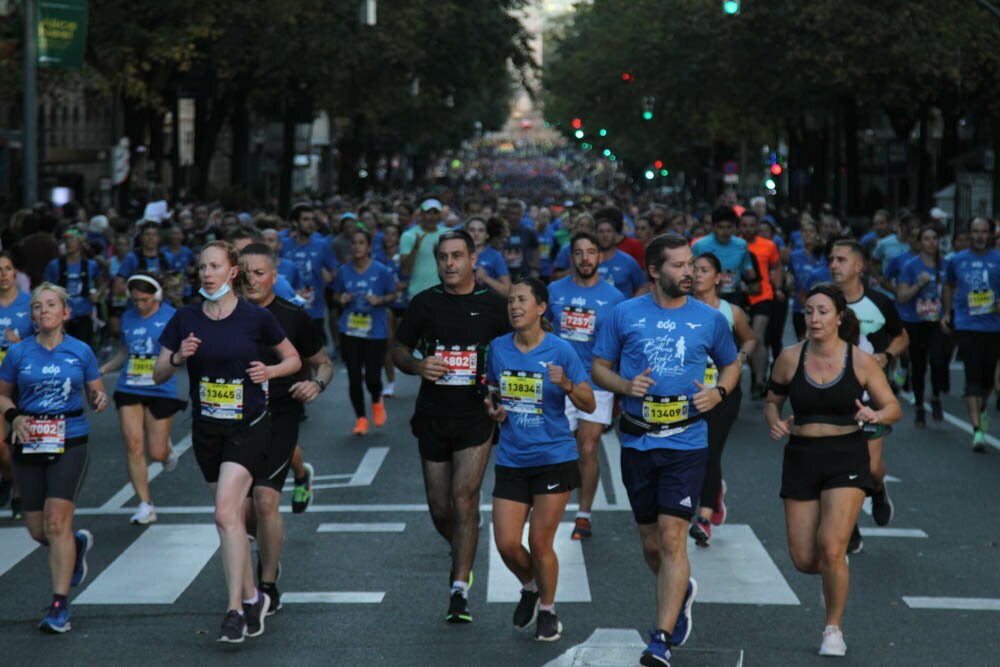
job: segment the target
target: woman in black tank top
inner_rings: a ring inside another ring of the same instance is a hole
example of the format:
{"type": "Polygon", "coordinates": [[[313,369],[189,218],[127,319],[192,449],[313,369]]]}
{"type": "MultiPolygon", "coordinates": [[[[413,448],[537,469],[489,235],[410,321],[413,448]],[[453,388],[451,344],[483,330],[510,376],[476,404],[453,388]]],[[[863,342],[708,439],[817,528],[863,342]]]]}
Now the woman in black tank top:
{"type": "Polygon", "coordinates": [[[820,655],[845,655],[846,648],[840,626],[849,588],[847,545],[866,494],[875,486],[869,470],[868,444],[860,429],[865,423],[892,424],[902,417],[901,409],[878,363],[854,344],[858,340],[859,324],[839,288],[830,283],[819,283],[809,291],[805,305],[806,341],[784,349],[775,362],[763,413],[774,441],[790,437],[784,451],[781,496],[784,500],[789,550],[795,567],[804,573],[821,574],[826,611],[826,625],[820,650],[820,655]],[[781,409],[790,395],[794,414],[782,420],[781,409]],[[873,406],[862,405],[863,392],[870,394],[873,406]]]}

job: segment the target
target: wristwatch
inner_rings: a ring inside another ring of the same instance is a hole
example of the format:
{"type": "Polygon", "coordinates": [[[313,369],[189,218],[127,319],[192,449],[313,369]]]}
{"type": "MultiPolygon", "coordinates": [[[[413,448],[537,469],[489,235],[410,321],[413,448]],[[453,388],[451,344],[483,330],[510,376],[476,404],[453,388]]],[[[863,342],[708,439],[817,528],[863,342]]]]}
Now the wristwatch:
{"type": "Polygon", "coordinates": [[[326,384],[325,382],[318,378],[314,378],[312,381],[318,385],[319,389],[320,393],[321,393],[325,390],[326,384]]]}
{"type": "Polygon", "coordinates": [[[719,392],[721,397],[723,400],[727,397],[728,393],[724,386],[718,385],[716,385],[715,388],[719,392]]]}

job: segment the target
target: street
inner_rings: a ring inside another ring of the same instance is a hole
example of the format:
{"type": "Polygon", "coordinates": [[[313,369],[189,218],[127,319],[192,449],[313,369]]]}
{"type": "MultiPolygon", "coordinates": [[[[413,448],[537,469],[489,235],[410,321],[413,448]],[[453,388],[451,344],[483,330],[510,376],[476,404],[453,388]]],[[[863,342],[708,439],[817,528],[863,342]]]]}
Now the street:
{"type": "MultiPolygon", "coordinates": [[[[72,632],[48,637],[35,629],[49,595],[47,552],[32,543],[22,525],[0,519],[0,641],[5,665],[405,664],[424,665],[635,665],[654,617],[653,580],[642,559],[636,531],[617,471],[618,442],[613,432],[605,434],[593,538],[583,543],[570,541],[572,503],[557,541],[561,572],[556,608],[565,627],[562,640],[547,645],[513,629],[510,621],[519,588],[491,547],[489,497],[494,482],[491,468],[484,484],[482,529],[470,599],[475,621],[470,625],[446,624],[448,548],[432,527],[425,506],[416,444],[408,427],[417,386],[414,377],[397,377],[397,397],[387,401],[388,423],[365,438],[351,436],[345,372],[338,363],[333,383],[311,408],[300,439],[317,472],[314,502],[305,515],[287,514],[282,578],[283,610],[267,619],[265,635],[233,648],[215,642],[226,596],[209,496],[189,450],[174,473],[157,475],[150,484],[160,521],[146,528],[127,524],[136,502],[127,483],[121,439],[113,408],[91,420],[91,462],[74,525],[95,533],[87,580],[71,593],[72,632]]],[[[905,417],[887,443],[886,456],[896,514],[890,527],[876,530],[869,514],[862,514],[864,553],[850,557],[852,584],[844,625],[848,665],[992,665],[999,646],[1000,579],[997,575],[1000,520],[985,509],[995,504],[1000,458],[995,437],[986,456],[971,453],[963,406],[954,391],[945,401],[947,420],[917,432],[912,426],[912,409],[903,400],[905,417]]],[[[699,588],[691,640],[673,654],[675,667],[827,664],[816,655],[823,626],[819,578],[796,573],[787,554],[779,487],[782,445],[769,439],[759,403],[745,400],[722,462],[728,484],[729,522],[715,531],[709,549],[688,545],[699,588]]],[[[190,426],[185,413],[174,424],[173,441],[186,448],[190,426]]],[[[961,371],[953,365],[952,388],[962,387],[961,371]]]]}

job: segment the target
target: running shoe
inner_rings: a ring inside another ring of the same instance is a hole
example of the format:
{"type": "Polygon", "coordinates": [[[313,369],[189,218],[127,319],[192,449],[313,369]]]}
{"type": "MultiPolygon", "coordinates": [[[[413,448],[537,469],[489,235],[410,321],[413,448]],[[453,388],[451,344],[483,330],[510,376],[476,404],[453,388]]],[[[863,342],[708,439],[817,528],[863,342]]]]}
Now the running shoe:
{"type": "Polygon", "coordinates": [[[943,421],[944,418],[941,400],[939,399],[933,399],[929,402],[931,403],[932,417],[934,421],[939,422],[943,421]]]}
{"type": "Polygon", "coordinates": [[[450,597],[449,609],[446,618],[447,623],[471,623],[473,620],[469,606],[467,597],[459,590],[453,590],[450,597]]]}
{"type": "Polygon", "coordinates": [[[157,517],[154,506],[150,503],[143,502],[139,504],[137,512],[131,517],[130,522],[134,524],[146,525],[157,521],[157,517]]]}
{"type": "Polygon", "coordinates": [[[669,636],[662,630],[650,631],[650,641],[647,647],[642,653],[639,661],[642,666],[649,667],[670,667],[671,654],[669,636]]]}
{"type": "Polygon", "coordinates": [[[395,398],[395,387],[394,382],[389,382],[384,385],[382,393],[382,397],[387,398],[395,398]]]}
{"type": "Polygon", "coordinates": [[[85,580],[87,573],[86,555],[93,546],[94,538],[90,531],[85,529],[75,530],[74,537],[76,548],[76,553],[74,569],[71,581],[71,586],[74,587],[80,585],[85,580]]]}
{"type": "Polygon", "coordinates": [[[13,497],[10,502],[11,504],[11,520],[16,521],[24,520],[23,502],[20,497],[13,497]]]}
{"type": "Polygon", "coordinates": [[[985,453],[987,450],[985,434],[983,430],[978,429],[974,431],[972,448],[974,452],[981,453],[985,453]]]}
{"type": "Polygon", "coordinates": [[[907,372],[905,367],[901,364],[896,367],[893,373],[893,379],[896,385],[906,388],[905,387],[907,380],[907,372]]]}
{"type": "Polygon", "coordinates": [[[381,401],[372,405],[373,421],[375,427],[380,427],[384,425],[386,421],[387,415],[383,401],[381,401]]]}
{"type": "Polygon", "coordinates": [[[842,632],[838,626],[827,625],[823,633],[823,638],[821,646],[819,650],[819,655],[824,656],[844,656],[847,649],[842,632]]]}
{"type": "Polygon", "coordinates": [[[539,610],[537,615],[535,635],[535,640],[550,642],[560,639],[563,626],[553,611],[539,610]]]}
{"type": "Polygon", "coordinates": [[[926,429],[926,417],[924,409],[920,409],[916,411],[914,426],[918,429],[926,429]]]}
{"type": "Polygon", "coordinates": [[[247,624],[243,614],[241,614],[236,610],[229,610],[226,614],[220,629],[220,633],[217,641],[228,643],[242,643],[247,633],[247,624]]]}
{"type": "Polygon", "coordinates": [[[863,540],[858,525],[856,524],[850,537],[847,550],[847,554],[860,554],[863,548],[863,540]]]}
{"type": "Polygon", "coordinates": [[[0,482],[0,507],[6,506],[10,499],[13,487],[12,481],[5,478],[0,482]]]}
{"type": "Polygon", "coordinates": [[[282,609],[280,593],[275,584],[260,584],[260,590],[267,595],[269,601],[269,605],[266,612],[266,616],[271,616],[282,609]]]}
{"type": "Polygon", "coordinates": [[[716,508],[713,512],[711,519],[711,524],[718,526],[724,524],[727,518],[728,510],[725,501],[725,496],[727,492],[727,486],[726,481],[722,478],[720,486],[719,494],[717,499],[716,508]]]}
{"type": "Polygon", "coordinates": [[[368,432],[368,420],[364,417],[359,417],[356,422],[356,424],[351,434],[362,436],[366,435],[368,432]]]}
{"type": "Polygon", "coordinates": [[[162,464],[164,472],[168,473],[173,472],[176,468],[179,461],[179,457],[173,449],[165,460],[162,464]]]}
{"type": "Polygon", "coordinates": [[[681,646],[686,642],[690,635],[693,627],[692,612],[693,603],[697,593],[697,583],[694,578],[690,578],[687,590],[682,606],[681,611],[677,618],[673,631],[670,636],[670,646],[681,646]]]}
{"type": "Polygon", "coordinates": [[[711,537],[711,524],[709,520],[701,516],[697,516],[690,526],[689,530],[689,534],[695,541],[698,547],[708,547],[711,537]]]}
{"type": "Polygon", "coordinates": [[[54,634],[61,634],[66,632],[71,629],[70,614],[67,607],[54,601],[50,606],[46,608],[46,612],[39,624],[38,629],[43,632],[54,634]]]}
{"type": "Polygon", "coordinates": [[[314,475],[314,469],[311,463],[306,462],[303,466],[305,473],[305,477],[302,481],[296,480],[292,495],[292,507],[293,513],[304,513],[311,501],[312,497],[312,486],[314,475]]]}
{"type": "Polygon", "coordinates": [[[577,540],[586,539],[592,537],[592,524],[590,518],[577,517],[575,520],[575,525],[571,537],[572,540],[577,540]]]}
{"type": "Polygon", "coordinates": [[[513,614],[513,623],[516,628],[521,629],[527,628],[530,624],[536,620],[538,609],[540,595],[538,591],[530,591],[522,589],[520,600],[513,614]]]}
{"type": "Polygon", "coordinates": [[[265,618],[270,607],[270,600],[268,594],[257,588],[257,601],[251,604],[243,603],[244,616],[246,625],[246,636],[251,637],[256,637],[263,634],[265,627],[265,618]]]}
{"type": "Polygon", "coordinates": [[[887,490],[887,486],[883,483],[882,489],[872,493],[872,514],[874,522],[879,526],[887,526],[893,518],[894,508],[892,501],[887,490]]]}

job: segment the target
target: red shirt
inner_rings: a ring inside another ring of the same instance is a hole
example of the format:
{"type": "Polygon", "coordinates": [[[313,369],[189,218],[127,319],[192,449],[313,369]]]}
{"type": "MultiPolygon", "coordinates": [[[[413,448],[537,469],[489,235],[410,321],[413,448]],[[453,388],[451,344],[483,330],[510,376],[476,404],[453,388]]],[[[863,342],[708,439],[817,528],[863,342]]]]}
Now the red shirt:
{"type": "Polygon", "coordinates": [[[645,247],[641,242],[634,238],[626,236],[617,246],[618,249],[631,256],[645,272],[645,247]]]}

